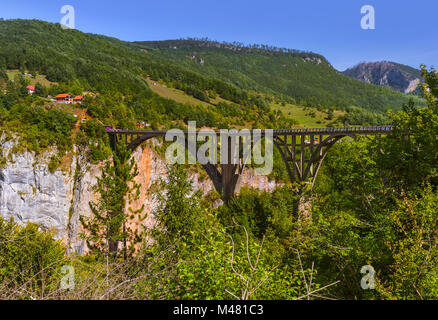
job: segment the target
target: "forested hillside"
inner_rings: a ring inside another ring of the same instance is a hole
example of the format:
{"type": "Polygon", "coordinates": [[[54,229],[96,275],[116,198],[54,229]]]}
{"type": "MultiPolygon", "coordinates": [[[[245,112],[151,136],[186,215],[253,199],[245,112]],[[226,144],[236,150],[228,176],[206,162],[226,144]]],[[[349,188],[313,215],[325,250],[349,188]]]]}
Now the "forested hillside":
{"type": "Polygon", "coordinates": [[[141,94],[148,89],[145,77],[150,74],[153,78],[159,77],[165,80],[178,82],[189,87],[191,94],[206,100],[205,91],[211,90],[227,99],[240,104],[266,106],[260,98],[223,81],[203,76],[195,72],[189,70],[162,57],[152,57],[133,45],[116,39],[98,35],[86,34],[76,30],[63,30],[60,25],[40,21],[18,20],[0,21],[0,45],[0,66],[4,69],[17,69],[46,75],[48,80],[65,83],[79,80],[84,90],[104,93],[141,94]]]}
{"type": "MultiPolygon", "coordinates": [[[[51,168],[56,169],[64,153],[72,144],[70,134],[75,122],[72,115],[81,113],[80,108],[70,109],[54,105],[48,97],[67,92],[77,95],[86,94],[82,108],[92,120],[82,125],[77,140],[84,142],[87,138],[102,142],[91,148],[91,160],[104,159],[109,153],[105,134],[100,126],[104,124],[134,129],[139,121],[148,122],[151,129],[181,127],[191,120],[196,120],[199,127],[227,128],[231,127],[262,128],[287,128],[308,123],[319,126],[360,125],[376,125],[388,122],[383,110],[390,109],[398,110],[410,97],[393,90],[363,83],[340,74],[321,55],[289,49],[282,49],[259,45],[247,47],[237,43],[230,44],[199,40],[183,40],[131,43],[100,35],[88,34],[75,30],[63,30],[60,25],[36,20],[9,20],[0,22],[0,84],[3,90],[0,96],[0,119],[2,127],[21,132],[22,148],[39,151],[51,145],[57,145],[61,153],[53,160],[51,168]],[[200,103],[186,103],[169,95],[160,95],[147,84],[157,82],[162,86],[182,92],[200,103]],[[26,87],[37,79],[45,79],[45,84],[37,82],[35,95],[28,95],[26,87]],[[336,108],[345,111],[335,113],[336,108]]],[[[285,168],[276,168],[273,174],[276,179],[285,178],[285,168]]]]}
{"type": "MultiPolygon", "coordinates": [[[[145,121],[151,124],[151,128],[181,127],[190,120],[196,120],[198,125],[212,127],[285,128],[300,124],[301,118],[293,113],[299,104],[309,117],[315,117],[314,106],[319,114],[326,112],[329,125],[354,125],[381,124],[387,121],[382,111],[389,108],[398,109],[409,97],[385,88],[365,84],[339,74],[321,55],[288,49],[280,49],[263,46],[244,47],[238,44],[219,44],[214,42],[197,40],[161,42],[134,44],[99,35],[88,34],[75,30],[63,30],[60,25],[36,20],[9,20],[0,22],[0,73],[3,90],[0,96],[0,113],[3,127],[14,128],[23,133],[23,145],[36,151],[52,144],[62,145],[62,150],[68,149],[69,128],[74,122],[55,126],[47,125],[54,118],[62,124],[65,115],[80,112],[56,107],[49,110],[51,101],[46,97],[68,92],[77,95],[88,93],[82,105],[89,117],[101,123],[128,128],[135,128],[137,121],[145,121]],[[149,88],[148,79],[183,92],[201,103],[197,105],[175,101],[170,97],[164,97],[149,88]],[[43,83],[37,83],[35,95],[29,96],[26,87],[32,79],[35,84],[36,79],[44,79],[43,83]],[[333,111],[340,108],[348,112],[343,116],[333,117],[333,111]],[[31,79],[25,78],[24,74],[31,74],[31,79]]],[[[93,130],[85,128],[93,123],[82,126],[83,131],[94,139],[97,133],[93,130]]],[[[96,159],[105,157],[97,151],[96,159]]],[[[101,132],[98,139],[104,139],[101,132]]]]}
{"type": "Polygon", "coordinates": [[[145,42],[136,42],[135,44],[146,50],[151,57],[166,57],[170,60],[200,73],[230,82],[242,88],[264,92],[282,94],[292,98],[297,104],[312,106],[334,107],[338,109],[352,106],[356,106],[375,111],[383,111],[389,109],[400,109],[403,103],[407,102],[408,98],[402,94],[383,88],[359,82],[345,76],[333,68],[325,58],[318,54],[258,45],[247,47],[237,44],[231,44],[192,39],[188,40],[180,40],[145,42]]]}
{"type": "MultiPolygon", "coordinates": [[[[60,25],[40,21],[18,20],[0,21],[0,71],[2,91],[0,95],[0,111],[2,126],[22,132],[27,143],[22,143],[35,151],[64,140],[54,137],[70,133],[70,125],[46,126],[55,111],[60,115],[73,112],[55,105],[56,111],[50,109],[51,101],[47,96],[55,96],[60,93],[71,93],[77,95],[88,93],[82,105],[90,117],[102,123],[134,129],[137,121],[146,121],[151,124],[151,128],[181,127],[190,120],[196,120],[199,126],[219,127],[240,126],[267,128],[265,127],[291,127],[294,123],[293,119],[284,117],[280,112],[270,110],[269,104],[261,95],[252,93],[220,80],[206,77],[163,59],[150,57],[143,51],[129,43],[98,35],[86,34],[76,30],[63,30],[60,25]],[[210,107],[180,103],[173,100],[164,98],[151,91],[147,83],[147,76],[162,75],[165,80],[181,82],[189,94],[202,100],[209,101],[209,96],[219,96],[226,99],[210,107]],[[51,81],[49,87],[37,82],[35,95],[28,95],[26,87],[31,82],[24,74],[31,74],[33,80],[42,76],[51,81]],[[15,79],[9,79],[10,70],[15,70],[15,79]],[[38,117],[30,117],[33,112],[38,117]],[[37,139],[42,134],[46,137],[37,139]]],[[[94,130],[83,130],[95,136],[94,130]]]]}
{"type": "MultiPolygon", "coordinates": [[[[50,81],[63,82],[79,80],[84,90],[103,92],[112,91],[131,94],[148,90],[144,77],[149,74],[155,80],[161,79],[183,89],[193,95],[207,101],[209,91],[213,97],[216,93],[224,98],[239,104],[251,104],[248,90],[257,91],[274,95],[280,99],[307,106],[333,107],[338,109],[354,106],[376,111],[399,108],[408,101],[408,97],[396,92],[379,87],[365,84],[347,77],[336,71],[321,55],[294,50],[271,48],[267,46],[254,46],[250,48],[235,44],[226,45],[208,41],[192,40],[129,43],[103,36],[83,33],[75,30],[63,30],[59,25],[38,21],[13,20],[0,22],[0,66],[7,69],[20,69],[45,74],[50,81]]],[[[261,100],[253,98],[257,105],[264,105],[261,100]]]]}

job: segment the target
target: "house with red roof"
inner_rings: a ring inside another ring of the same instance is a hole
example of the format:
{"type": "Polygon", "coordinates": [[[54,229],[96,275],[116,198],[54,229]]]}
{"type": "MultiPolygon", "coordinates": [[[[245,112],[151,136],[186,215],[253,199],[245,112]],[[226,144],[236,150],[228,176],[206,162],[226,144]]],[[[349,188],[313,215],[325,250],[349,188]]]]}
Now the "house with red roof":
{"type": "Polygon", "coordinates": [[[73,104],[82,104],[83,96],[81,95],[79,96],[77,96],[73,98],[73,104]]]}
{"type": "Polygon", "coordinates": [[[35,91],[35,87],[31,85],[28,85],[26,88],[28,89],[28,93],[29,95],[33,95],[33,94],[35,91]]]}
{"type": "Polygon", "coordinates": [[[71,104],[73,101],[72,96],[70,94],[66,93],[64,94],[58,94],[55,98],[57,103],[71,104]]]}

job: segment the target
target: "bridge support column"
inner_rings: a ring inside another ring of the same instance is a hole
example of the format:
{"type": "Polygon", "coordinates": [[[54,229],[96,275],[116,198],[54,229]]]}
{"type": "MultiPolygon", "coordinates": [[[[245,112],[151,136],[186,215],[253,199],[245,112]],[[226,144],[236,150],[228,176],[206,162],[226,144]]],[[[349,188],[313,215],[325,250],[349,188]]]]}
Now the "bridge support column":
{"type": "Polygon", "coordinates": [[[236,166],[232,164],[222,164],[222,200],[226,203],[233,198],[237,190],[236,189],[238,183],[240,179],[239,180],[239,175],[235,173],[236,166]]]}
{"type": "MultiPolygon", "coordinates": [[[[226,163],[221,164],[222,172],[222,200],[226,203],[234,197],[240,179],[239,168],[239,164],[234,164],[239,160],[240,156],[237,152],[241,151],[240,150],[240,144],[238,147],[238,151],[236,151],[236,146],[232,143],[233,141],[231,137],[227,137],[226,145],[227,144],[226,151],[227,149],[227,154],[221,154],[221,162],[222,162],[222,156],[227,156],[226,163]]],[[[225,141],[221,142],[224,143],[225,141]]]]}

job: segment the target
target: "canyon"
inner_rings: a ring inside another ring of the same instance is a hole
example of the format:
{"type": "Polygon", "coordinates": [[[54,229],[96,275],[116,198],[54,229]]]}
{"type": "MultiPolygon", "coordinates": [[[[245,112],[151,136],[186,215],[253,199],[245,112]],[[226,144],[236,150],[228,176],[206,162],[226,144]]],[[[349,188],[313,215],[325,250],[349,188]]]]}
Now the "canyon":
{"type": "MultiPolygon", "coordinates": [[[[79,216],[91,216],[89,201],[98,201],[98,196],[93,190],[93,186],[99,177],[103,163],[93,164],[88,162],[85,150],[77,145],[73,145],[73,150],[65,157],[69,160],[64,162],[56,171],[50,172],[48,165],[51,157],[58,151],[53,147],[36,156],[35,152],[25,151],[18,152],[14,150],[18,142],[18,137],[9,135],[4,132],[0,138],[1,159],[5,159],[0,167],[0,216],[6,219],[11,218],[20,223],[24,224],[29,222],[38,224],[44,230],[53,230],[56,239],[63,241],[67,248],[67,252],[83,254],[87,250],[85,242],[80,236],[83,231],[79,216]]],[[[139,174],[135,181],[141,185],[140,198],[130,205],[134,209],[139,208],[144,205],[147,217],[143,223],[148,227],[152,227],[154,223],[153,212],[159,206],[153,186],[163,179],[166,180],[166,163],[157,153],[153,147],[161,142],[154,139],[134,150],[133,156],[138,166],[139,174]]],[[[252,169],[246,169],[239,182],[240,186],[247,186],[261,190],[268,191],[274,190],[279,184],[266,176],[256,175],[252,169]]],[[[213,183],[204,175],[190,171],[189,176],[194,191],[200,190],[205,195],[214,190],[213,183]]],[[[222,201],[218,200],[212,206],[220,205],[222,201]]]]}

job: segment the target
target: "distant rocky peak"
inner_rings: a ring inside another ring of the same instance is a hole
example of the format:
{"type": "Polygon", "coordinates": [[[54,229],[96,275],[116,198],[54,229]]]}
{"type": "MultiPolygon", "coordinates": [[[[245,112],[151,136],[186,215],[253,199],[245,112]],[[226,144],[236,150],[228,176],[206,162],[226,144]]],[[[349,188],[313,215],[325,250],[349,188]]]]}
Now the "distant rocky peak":
{"type": "Polygon", "coordinates": [[[358,80],[377,85],[385,86],[404,93],[410,93],[417,90],[419,85],[422,80],[420,71],[411,67],[391,62],[384,61],[382,62],[373,62],[361,63],[352,68],[345,70],[343,74],[358,80]]]}

